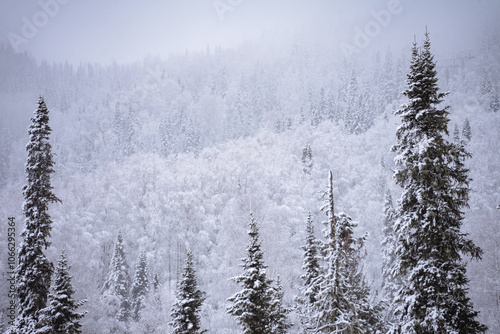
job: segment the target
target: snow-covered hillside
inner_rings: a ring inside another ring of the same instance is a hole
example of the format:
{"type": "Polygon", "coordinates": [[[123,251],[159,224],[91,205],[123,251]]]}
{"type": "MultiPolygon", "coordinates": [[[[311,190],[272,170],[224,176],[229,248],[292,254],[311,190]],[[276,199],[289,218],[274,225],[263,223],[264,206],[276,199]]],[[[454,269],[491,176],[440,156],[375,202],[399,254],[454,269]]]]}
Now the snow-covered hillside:
{"type": "MultiPolygon", "coordinates": [[[[247,44],[235,49],[217,49],[124,65],[83,64],[76,69],[67,64],[38,64],[28,56],[1,49],[0,116],[0,213],[3,220],[16,216],[18,235],[22,228],[22,187],[26,182],[23,168],[26,158],[27,129],[38,95],[43,95],[51,114],[52,144],[56,163],[53,177],[54,193],[63,201],[49,207],[54,221],[48,257],[55,262],[62,249],[66,250],[77,298],[89,300],[82,308],[89,311],[83,320],[84,333],[101,333],[111,323],[103,309],[101,294],[117,236],[121,230],[127,263],[133,269],[141,251],[145,251],[150,276],[158,275],[160,304],[148,298],[144,322],[159,332],[167,330],[177,282],[188,250],[192,250],[200,288],[207,293],[202,310],[202,325],[212,333],[235,333],[238,324],[225,312],[226,300],[239,288],[229,279],[241,273],[240,260],[244,256],[250,212],[258,219],[269,278],[281,277],[286,304],[291,306],[299,290],[308,212],[312,213],[318,238],[326,216],[320,211],[328,185],[328,171],[332,171],[336,210],[343,211],[359,223],[355,235],[369,234],[363,267],[374,298],[380,298],[382,254],[381,248],[384,195],[389,189],[396,200],[402,191],[392,181],[395,134],[401,119],[393,114],[405,100],[402,95],[409,63],[408,50],[394,50],[351,61],[333,62],[322,48],[308,49],[292,46],[264,54],[257,45],[247,44]],[[304,162],[304,147],[310,147],[312,160],[304,162]]],[[[500,113],[498,106],[500,71],[500,41],[488,36],[484,49],[472,51],[473,57],[443,64],[437,59],[440,89],[450,92],[444,103],[451,106],[450,141],[459,136],[473,156],[467,163],[472,178],[470,208],[466,213],[465,230],[484,251],[483,261],[469,264],[470,294],[482,321],[495,333],[500,331],[500,280],[498,276],[500,257],[500,211],[495,208],[500,202],[500,113]]],[[[0,307],[7,307],[7,281],[0,281],[0,307]]],[[[0,238],[0,254],[5,258],[7,238],[0,238]]],[[[1,236],[6,234],[6,224],[0,225],[1,236]]],[[[7,269],[3,260],[0,269],[7,269]]]]}

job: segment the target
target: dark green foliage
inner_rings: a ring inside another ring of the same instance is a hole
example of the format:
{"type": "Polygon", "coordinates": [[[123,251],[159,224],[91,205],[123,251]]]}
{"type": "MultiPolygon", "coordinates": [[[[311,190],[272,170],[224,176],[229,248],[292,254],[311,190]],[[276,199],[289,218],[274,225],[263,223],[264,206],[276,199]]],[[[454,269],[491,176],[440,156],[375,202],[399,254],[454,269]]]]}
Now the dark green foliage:
{"type": "Polygon", "coordinates": [[[314,305],[318,291],[318,287],[316,285],[312,284],[321,273],[319,247],[320,241],[315,238],[314,231],[314,227],[312,218],[310,212],[307,217],[306,234],[306,241],[305,246],[302,247],[304,251],[304,256],[302,270],[303,268],[304,273],[301,277],[303,281],[303,287],[300,288],[301,295],[295,298],[298,313],[303,327],[308,328],[314,305]]]}
{"type": "Polygon", "coordinates": [[[107,279],[104,284],[103,293],[103,298],[108,300],[109,304],[113,306],[116,319],[122,322],[127,322],[130,318],[131,307],[129,297],[130,284],[129,267],[126,260],[123,248],[123,239],[121,233],[118,236],[114,249],[110,265],[109,273],[107,279]]]}
{"type": "Polygon", "coordinates": [[[29,132],[30,141],[26,147],[28,154],[26,165],[27,184],[23,188],[24,200],[23,209],[25,216],[24,222],[25,226],[21,236],[22,240],[20,246],[18,256],[18,264],[16,276],[18,299],[18,315],[15,326],[18,333],[31,333],[40,327],[38,318],[41,310],[46,307],[53,269],[53,265],[46,257],[44,252],[50,244],[48,240],[50,236],[52,221],[48,211],[49,204],[60,200],[53,194],[50,175],[54,172],[54,164],[49,137],[51,130],[49,126],[49,112],[42,97],[39,97],[38,106],[31,121],[29,132]]]}
{"type": "Polygon", "coordinates": [[[310,290],[317,289],[315,300],[307,314],[308,318],[302,321],[306,331],[313,333],[367,333],[372,330],[376,333],[374,329],[383,328],[381,320],[381,309],[370,305],[368,298],[369,294],[369,288],[362,273],[361,260],[365,254],[363,248],[365,237],[355,239],[353,235],[355,224],[345,213],[335,214],[334,207],[332,174],[330,172],[329,185],[327,200],[323,208],[328,217],[324,233],[326,239],[324,243],[322,252],[324,265],[319,275],[313,279],[310,285],[310,290]]]}
{"type": "Polygon", "coordinates": [[[397,132],[398,144],[392,149],[398,153],[396,160],[398,168],[395,174],[396,182],[404,188],[398,209],[398,219],[396,226],[398,245],[396,252],[398,259],[396,269],[404,283],[396,297],[397,304],[396,313],[398,324],[393,328],[393,332],[402,333],[482,333],[487,329],[476,320],[478,314],[467,296],[466,264],[461,256],[468,255],[478,259],[482,251],[460,231],[464,215],[463,208],[467,206],[469,195],[469,184],[468,170],[464,167],[463,160],[469,156],[462,145],[448,142],[445,138],[448,134],[448,107],[438,108],[446,94],[439,92],[433,56],[430,51],[429,37],[427,32],[422,51],[414,43],[407,90],[403,93],[410,101],[396,113],[402,117],[402,123],[397,132]]]}
{"type": "Polygon", "coordinates": [[[284,293],[279,276],[276,283],[276,286],[273,290],[273,298],[271,301],[271,310],[270,314],[271,326],[271,332],[274,334],[286,334],[292,326],[288,319],[288,315],[291,311],[291,309],[287,308],[283,305],[283,301],[284,293]]]}
{"type": "Polygon", "coordinates": [[[204,333],[200,329],[201,321],[199,313],[202,304],[205,299],[204,292],[198,289],[197,279],[195,273],[192,253],[188,251],[186,263],[183,270],[182,277],[177,288],[176,301],[172,308],[171,316],[173,320],[170,324],[173,328],[173,334],[191,334],[204,333]]]}
{"type": "Polygon", "coordinates": [[[135,273],[130,294],[132,306],[132,316],[135,321],[139,320],[140,316],[140,310],[143,308],[144,300],[149,291],[149,285],[147,267],[146,258],[146,254],[143,252],[141,252],[136,266],[135,273]]]}
{"type": "Polygon", "coordinates": [[[272,282],[266,276],[266,266],[263,260],[263,255],[259,238],[259,232],[255,218],[252,215],[250,220],[248,233],[250,237],[250,243],[247,248],[248,254],[243,260],[244,273],[234,278],[235,283],[241,284],[243,289],[227,299],[232,304],[227,307],[227,312],[235,317],[242,328],[244,334],[272,334],[272,309],[273,293],[272,282]]]}
{"type": "Polygon", "coordinates": [[[68,272],[70,268],[67,264],[67,259],[63,250],[55,272],[55,279],[53,288],[53,292],[49,296],[49,305],[42,311],[41,322],[44,326],[38,333],[57,334],[77,334],[82,333],[80,321],[84,316],[86,312],[80,313],[76,311],[85,301],[80,302],[73,299],[74,291],[71,282],[71,277],[68,272]]]}
{"type": "MultiPolygon", "coordinates": [[[[306,236],[306,246],[303,247],[304,253],[303,270],[306,272],[301,277],[304,281],[304,286],[309,287],[316,277],[320,274],[319,253],[318,247],[319,243],[314,234],[314,227],[312,218],[310,212],[307,217],[306,236]]],[[[312,304],[316,300],[315,295],[317,292],[315,287],[310,287],[312,288],[304,293],[312,304]]]]}

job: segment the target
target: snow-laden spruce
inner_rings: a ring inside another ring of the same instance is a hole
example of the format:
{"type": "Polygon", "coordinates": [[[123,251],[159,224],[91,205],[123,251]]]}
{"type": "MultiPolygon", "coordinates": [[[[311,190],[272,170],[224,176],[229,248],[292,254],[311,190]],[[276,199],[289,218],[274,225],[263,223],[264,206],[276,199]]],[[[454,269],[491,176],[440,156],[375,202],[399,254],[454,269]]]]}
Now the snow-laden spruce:
{"type": "Polygon", "coordinates": [[[422,50],[414,43],[412,50],[412,58],[407,81],[408,87],[404,93],[409,101],[396,114],[401,116],[402,123],[397,130],[398,143],[392,149],[397,152],[395,180],[403,189],[397,212],[396,230],[398,245],[396,249],[397,261],[394,273],[400,275],[403,283],[396,296],[397,307],[395,313],[397,322],[391,332],[408,334],[417,333],[483,333],[487,329],[477,321],[478,312],[473,310],[473,306],[467,295],[468,281],[466,274],[466,263],[462,256],[480,257],[481,251],[461,230],[464,214],[463,209],[468,205],[469,193],[469,182],[468,171],[464,166],[463,160],[471,155],[462,146],[448,141],[448,107],[438,107],[447,94],[439,92],[434,61],[430,49],[429,36],[427,32],[422,50]]]}
{"type": "Polygon", "coordinates": [[[273,334],[284,333],[290,326],[287,320],[286,314],[288,311],[282,304],[282,291],[280,286],[276,288],[272,286],[272,280],[268,279],[266,273],[267,266],[264,264],[263,255],[259,238],[259,232],[256,219],[251,214],[248,233],[250,237],[250,242],[247,248],[248,253],[246,258],[242,258],[244,271],[242,275],[232,278],[235,282],[241,284],[243,289],[227,299],[232,304],[227,307],[227,312],[235,317],[240,325],[244,334],[273,334]]]}
{"type": "Polygon", "coordinates": [[[173,328],[173,334],[193,334],[204,333],[201,329],[201,321],[199,313],[201,306],[205,299],[205,293],[198,289],[198,284],[193,262],[193,257],[192,252],[188,252],[186,262],[184,266],[182,276],[177,288],[176,296],[176,300],[172,308],[171,314],[172,320],[170,324],[173,328]]]}
{"type": "Polygon", "coordinates": [[[354,238],[353,234],[356,223],[344,213],[335,214],[335,206],[333,192],[333,179],[331,171],[329,177],[329,186],[326,195],[326,202],[323,208],[327,216],[324,232],[325,240],[322,246],[323,264],[321,271],[317,277],[312,279],[306,291],[314,292],[314,300],[308,313],[308,319],[302,321],[305,330],[309,333],[379,333],[383,328],[379,307],[371,305],[369,301],[369,288],[363,275],[360,261],[363,257],[363,248],[365,237],[354,238]]]}
{"type": "Polygon", "coordinates": [[[50,203],[58,202],[59,200],[52,191],[51,176],[54,171],[54,163],[49,138],[51,131],[49,124],[49,113],[43,98],[39,97],[38,106],[34,113],[29,130],[29,142],[26,147],[28,155],[25,167],[27,182],[23,189],[24,200],[23,209],[25,217],[24,224],[24,229],[21,235],[22,240],[19,247],[16,277],[18,300],[18,314],[14,330],[18,333],[35,333],[41,326],[39,319],[40,312],[46,305],[50,287],[53,270],[53,265],[45,256],[44,252],[50,244],[49,239],[52,227],[52,221],[47,209],[50,203]]]}
{"type": "Polygon", "coordinates": [[[83,305],[86,301],[76,301],[73,297],[75,292],[71,283],[71,277],[69,271],[70,268],[67,263],[67,258],[65,252],[63,251],[58,262],[55,272],[55,278],[53,287],[53,291],[49,296],[49,302],[47,307],[41,311],[40,321],[43,326],[37,333],[40,334],[78,334],[82,333],[80,321],[84,316],[86,312],[77,312],[78,308],[83,305]]]}
{"type": "Polygon", "coordinates": [[[295,298],[296,306],[300,321],[303,328],[310,328],[309,321],[312,315],[314,305],[318,291],[317,286],[311,284],[319,275],[321,271],[320,262],[321,258],[319,252],[320,241],[315,237],[314,228],[314,223],[310,212],[307,217],[306,232],[306,243],[302,248],[304,251],[304,256],[302,268],[304,272],[301,276],[303,281],[303,285],[300,290],[301,295],[295,298]]]}
{"type": "Polygon", "coordinates": [[[130,293],[131,302],[132,310],[132,317],[135,321],[139,320],[141,311],[144,306],[144,301],[149,291],[149,277],[147,269],[146,254],[144,251],[141,251],[136,265],[134,277],[130,293]]]}
{"type": "Polygon", "coordinates": [[[387,316],[386,318],[388,322],[392,322],[393,314],[393,302],[395,295],[401,284],[400,276],[396,275],[395,274],[393,269],[396,261],[396,256],[395,252],[397,244],[394,226],[396,219],[396,212],[393,206],[393,201],[392,196],[389,190],[387,190],[384,200],[384,209],[383,232],[384,237],[382,241],[383,262],[382,265],[382,288],[384,297],[388,305],[387,316]]]}
{"type": "Polygon", "coordinates": [[[127,326],[130,319],[131,311],[131,307],[129,295],[131,280],[129,274],[129,267],[126,260],[123,245],[123,239],[121,233],[119,233],[115,244],[108,275],[103,287],[102,296],[102,302],[108,316],[112,322],[113,328],[127,326]]]}

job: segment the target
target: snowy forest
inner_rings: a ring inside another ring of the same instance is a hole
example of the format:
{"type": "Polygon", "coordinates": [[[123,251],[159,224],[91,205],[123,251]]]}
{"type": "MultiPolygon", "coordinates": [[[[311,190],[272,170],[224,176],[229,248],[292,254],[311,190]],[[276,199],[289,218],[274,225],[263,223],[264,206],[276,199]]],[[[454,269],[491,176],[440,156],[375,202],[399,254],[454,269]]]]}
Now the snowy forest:
{"type": "Polygon", "coordinates": [[[295,40],[277,45],[263,41],[246,42],[235,48],[213,47],[164,57],[150,57],[129,64],[67,63],[39,61],[27,53],[17,53],[9,46],[0,47],[0,259],[0,331],[9,332],[9,284],[8,241],[9,216],[15,218],[16,249],[22,249],[27,214],[30,173],[30,140],[35,140],[36,111],[45,110],[50,130],[51,159],[48,204],[51,225],[42,249],[53,269],[47,306],[36,329],[11,333],[47,333],[59,297],[55,289],[71,289],[73,325],[62,333],[401,333],[456,333],[441,323],[442,310],[428,306],[426,319],[413,329],[410,319],[414,304],[405,306],[418,288],[411,277],[433,266],[413,261],[420,242],[411,221],[434,204],[425,203],[425,190],[413,192],[411,166],[417,154],[441,142],[446,177],[451,177],[450,186],[431,193],[452,198],[455,203],[445,233],[457,233],[459,258],[453,264],[460,283],[455,283],[466,308],[460,333],[500,333],[500,161],[500,35],[489,31],[482,35],[481,47],[441,60],[433,43],[433,30],[427,35],[423,26],[404,48],[364,53],[362,57],[334,58],[327,47],[295,40]],[[420,104],[419,75],[433,79],[433,72],[437,81],[430,84],[431,105],[437,110],[439,140],[413,142],[419,135],[411,120],[426,116],[410,114],[420,104]],[[260,313],[250,318],[249,293],[259,293],[260,313]]]}

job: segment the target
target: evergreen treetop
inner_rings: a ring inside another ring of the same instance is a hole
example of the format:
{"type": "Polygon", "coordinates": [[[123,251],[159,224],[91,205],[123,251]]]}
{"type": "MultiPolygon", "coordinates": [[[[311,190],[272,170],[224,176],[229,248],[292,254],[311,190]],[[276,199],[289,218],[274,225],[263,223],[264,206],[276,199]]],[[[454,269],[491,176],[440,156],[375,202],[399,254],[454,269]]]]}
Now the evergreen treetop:
{"type": "Polygon", "coordinates": [[[306,326],[306,330],[315,333],[367,333],[370,319],[375,318],[368,302],[369,290],[364,280],[360,265],[360,260],[362,256],[361,250],[364,242],[364,238],[353,238],[353,232],[356,225],[345,213],[335,214],[335,206],[333,192],[333,177],[330,171],[329,180],[329,186],[326,196],[326,202],[322,209],[327,215],[324,232],[325,240],[323,247],[324,266],[319,276],[312,281],[311,285],[317,288],[316,300],[313,305],[308,321],[304,322],[306,326]]]}
{"type": "Polygon", "coordinates": [[[205,331],[201,331],[201,321],[199,313],[202,304],[205,299],[204,292],[198,289],[198,285],[193,262],[193,257],[192,252],[188,252],[186,262],[183,270],[182,277],[177,287],[176,300],[175,304],[173,305],[171,314],[172,318],[171,326],[173,327],[173,334],[193,334],[202,333],[205,331]]]}
{"type": "Polygon", "coordinates": [[[119,233],[115,245],[110,265],[108,276],[104,284],[103,291],[103,296],[105,297],[110,296],[118,298],[119,304],[116,311],[116,319],[123,322],[127,322],[130,317],[130,311],[131,307],[129,298],[130,284],[129,267],[126,261],[125,254],[123,248],[123,239],[121,233],[119,233]]]}
{"type": "Polygon", "coordinates": [[[266,277],[266,270],[267,266],[264,264],[263,255],[259,238],[259,232],[256,220],[251,214],[248,234],[250,238],[250,242],[247,248],[247,257],[242,259],[244,271],[242,275],[232,278],[235,282],[242,285],[243,289],[227,299],[232,304],[227,307],[227,312],[235,317],[242,328],[244,334],[272,334],[272,329],[271,304],[273,296],[272,282],[266,277]]]}
{"type": "Polygon", "coordinates": [[[68,272],[70,268],[67,263],[67,258],[65,252],[63,251],[57,265],[55,272],[55,277],[53,291],[49,296],[49,304],[46,308],[42,310],[41,322],[45,326],[37,333],[58,334],[77,334],[82,333],[81,326],[79,320],[83,318],[86,312],[77,312],[77,309],[86,302],[73,300],[74,290],[71,283],[71,277],[68,272]]]}
{"type": "Polygon", "coordinates": [[[307,219],[306,234],[306,245],[303,247],[304,253],[303,267],[302,268],[305,272],[301,277],[304,281],[304,285],[306,288],[305,295],[309,297],[309,301],[312,303],[315,299],[315,291],[308,288],[311,284],[314,279],[319,275],[321,270],[319,262],[319,248],[318,250],[319,243],[314,234],[314,227],[312,217],[309,212],[307,219]]]}
{"type": "Polygon", "coordinates": [[[392,303],[395,294],[399,286],[399,282],[393,272],[393,268],[395,264],[396,258],[395,250],[397,245],[396,237],[394,229],[394,225],[396,221],[396,212],[393,205],[392,195],[388,189],[385,196],[384,209],[383,232],[384,237],[382,243],[383,250],[382,285],[385,297],[386,297],[389,303],[392,303]]]}
{"type": "Polygon", "coordinates": [[[410,101],[395,113],[401,116],[402,123],[397,132],[398,143],[392,149],[398,153],[395,159],[398,168],[395,173],[396,182],[403,187],[396,224],[398,244],[396,251],[398,259],[395,269],[405,283],[398,292],[396,313],[399,323],[392,331],[400,333],[482,333],[486,328],[476,321],[477,312],[473,311],[472,304],[467,296],[467,278],[465,274],[466,268],[462,255],[468,255],[479,259],[482,251],[460,231],[464,214],[463,209],[468,204],[469,184],[468,170],[464,167],[463,160],[470,155],[463,146],[448,142],[445,137],[448,133],[448,106],[443,107],[439,106],[446,94],[439,92],[433,56],[430,50],[430,40],[427,32],[421,51],[414,42],[412,49],[412,58],[407,82],[408,87],[404,94],[410,101]]]}
{"type": "Polygon", "coordinates": [[[283,303],[284,293],[279,276],[277,279],[276,285],[273,289],[271,304],[270,318],[271,322],[271,332],[274,334],[286,334],[292,326],[289,320],[287,315],[291,312],[291,309],[284,306],[283,303]]]}
{"type": "Polygon", "coordinates": [[[21,234],[22,239],[18,253],[18,266],[16,272],[16,276],[18,299],[18,315],[15,326],[19,333],[30,333],[40,327],[38,318],[41,310],[46,306],[53,270],[53,265],[45,256],[44,252],[50,244],[49,239],[52,226],[52,221],[48,211],[48,204],[60,201],[55,195],[51,183],[51,175],[54,171],[54,163],[49,140],[51,129],[49,125],[49,112],[42,96],[40,97],[29,129],[29,142],[26,147],[28,156],[25,167],[27,182],[23,189],[24,200],[23,209],[25,217],[24,224],[24,229],[21,234]]]}
{"type": "Polygon", "coordinates": [[[147,268],[146,255],[144,251],[141,251],[139,257],[138,261],[136,265],[135,272],[130,294],[132,306],[132,315],[135,320],[138,320],[140,316],[140,311],[144,305],[143,306],[144,300],[149,291],[149,280],[147,268]]]}

